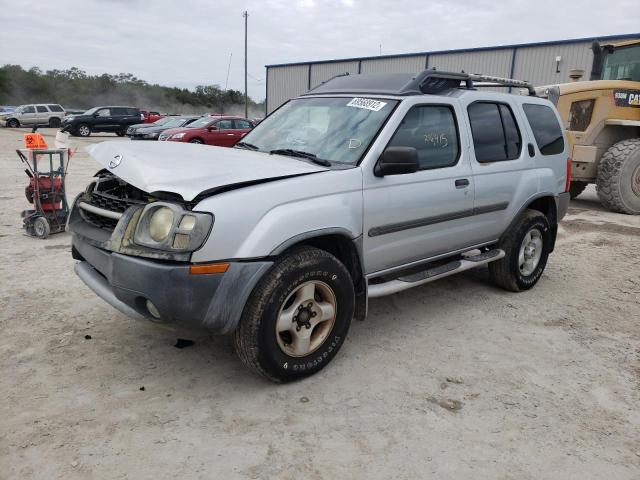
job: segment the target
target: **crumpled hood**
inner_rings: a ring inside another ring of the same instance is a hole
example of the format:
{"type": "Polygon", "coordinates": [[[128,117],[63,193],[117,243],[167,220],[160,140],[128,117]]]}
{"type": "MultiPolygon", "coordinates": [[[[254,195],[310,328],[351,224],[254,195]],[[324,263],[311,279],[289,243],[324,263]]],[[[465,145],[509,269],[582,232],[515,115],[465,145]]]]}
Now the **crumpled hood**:
{"type": "Polygon", "coordinates": [[[171,192],[179,195],[186,201],[191,201],[201,193],[210,192],[233,185],[266,181],[324,171],[329,168],[308,163],[299,159],[234,148],[217,147],[178,142],[143,142],[107,141],[87,146],[86,150],[101,166],[132,185],[148,193],[161,192],[171,192]]]}

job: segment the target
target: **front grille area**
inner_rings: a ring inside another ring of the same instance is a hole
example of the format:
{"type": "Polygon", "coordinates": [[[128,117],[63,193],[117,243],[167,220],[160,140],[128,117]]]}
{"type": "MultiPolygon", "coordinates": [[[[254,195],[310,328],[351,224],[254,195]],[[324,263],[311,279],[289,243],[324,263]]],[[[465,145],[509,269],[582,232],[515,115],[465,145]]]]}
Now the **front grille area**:
{"type": "MultiPolygon", "coordinates": [[[[130,207],[134,205],[146,205],[151,200],[146,193],[132,186],[112,175],[106,175],[99,178],[83,199],[84,203],[112,212],[123,213],[130,207]]],[[[83,218],[89,223],[99,228],[110,231],[114,230],[117,224],[118,220],[106,217],[93,212],[86,211],[81,209],[83,218]]]]}

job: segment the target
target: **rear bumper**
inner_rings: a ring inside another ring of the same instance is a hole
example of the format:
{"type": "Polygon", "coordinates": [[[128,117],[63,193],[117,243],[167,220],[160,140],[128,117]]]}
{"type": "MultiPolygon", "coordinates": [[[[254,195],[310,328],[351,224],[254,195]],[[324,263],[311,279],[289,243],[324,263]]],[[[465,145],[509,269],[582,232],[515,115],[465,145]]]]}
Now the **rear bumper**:
{"type": "Polygon", "coordinates": [[[556,200],[557,214],[557,221],[560,222],[567,213],[570,201],[570,192],[565,192],[559,194],[556,200]]]}
{"type": "Polygon", "coordinates": [[[272,263],[263,261],[243,262],[231,262],[225,274],[193,275],[189,273],[189,264],[139,258],[107,251],[90,244],[74,233],[73,237],[74,257],[80,262],[75,265],[75,272],[87,286],[105,301],[126,315],[137,319],[146,318],[156,322],[196,325],[221,333],[228,333],[235,329],[240,319],[244,305],[257,282],[272,263]],[[147,301],[151,301],[161,316],[155,318],[147,307],[147,301]]]}

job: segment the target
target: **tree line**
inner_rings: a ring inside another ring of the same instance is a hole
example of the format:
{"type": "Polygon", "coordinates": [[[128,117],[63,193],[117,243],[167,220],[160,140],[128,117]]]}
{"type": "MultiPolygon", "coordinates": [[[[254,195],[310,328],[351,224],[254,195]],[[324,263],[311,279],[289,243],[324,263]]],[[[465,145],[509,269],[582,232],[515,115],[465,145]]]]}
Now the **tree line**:
{"type": "MultiPolygon", "coordinates": [[[[20,65],[6,65],[0,67],[0,105],[19,105],[29,103],[58,103],[69,109],[85,109],[102,105],[126,105],[169,113],[201,113],[211,111],[222,113],[239,113],[244,107],[244,94],[237,90],[223,90],[217,85],[199,85],[192,90],[184,88],[168,87],[149,83],[136,77],[130,73],[91,75],[76,67],[65,70],[51,70],[43,71],[36,67],[25,70],[20,65]]],[[[264,111],[263,105],[249,99],[250,110],[258,114],[264,111]]]]}

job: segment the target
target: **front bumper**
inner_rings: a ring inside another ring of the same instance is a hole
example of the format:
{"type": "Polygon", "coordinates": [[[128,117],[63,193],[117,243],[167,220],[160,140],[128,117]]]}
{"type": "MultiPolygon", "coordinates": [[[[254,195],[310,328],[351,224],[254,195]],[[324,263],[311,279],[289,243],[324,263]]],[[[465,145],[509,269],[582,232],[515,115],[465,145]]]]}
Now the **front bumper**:
{"type": "Polygon", "coordinates": [[[229,333],[236,328],[246,302],[255,285],[272,263],[267,261],[231,262],[226,274],[190,275],[188,263],[146,259],[111,252],[92,245],[80,235],[73,233],[73,246],[74,258],[79,261],[74,270],[87,286],[108,303],[123,313],[133,318],[146,318],[156,322],[197,325],[219,333],[229,333]],[[159,318],[154,317],[147,307],[147,300],[153,303],[159,313],[159,318]]]}

